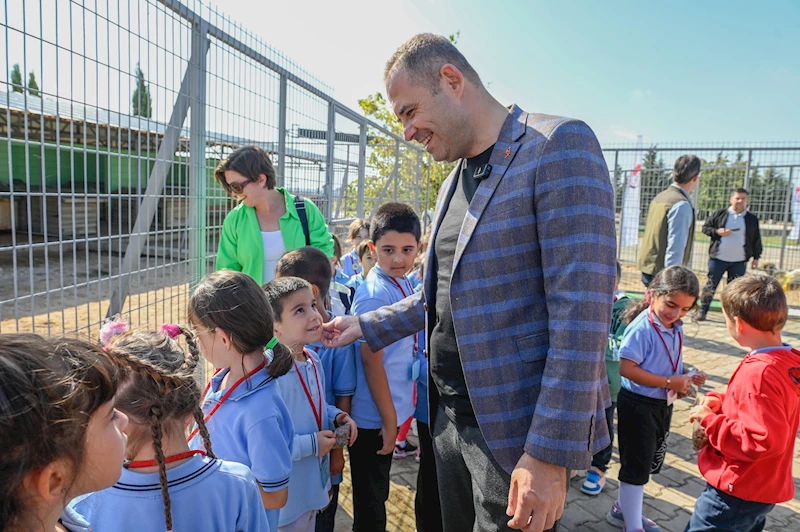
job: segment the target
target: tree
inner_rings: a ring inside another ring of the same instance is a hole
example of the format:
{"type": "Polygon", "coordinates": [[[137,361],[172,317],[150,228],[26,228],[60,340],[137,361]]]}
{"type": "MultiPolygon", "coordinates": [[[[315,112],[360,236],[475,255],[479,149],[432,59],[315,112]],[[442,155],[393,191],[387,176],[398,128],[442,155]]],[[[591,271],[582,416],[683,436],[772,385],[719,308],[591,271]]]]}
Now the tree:
{"type": "Polygon", "coordinates": [[[13,65],[12,70],[10,76],[10,80],[13,92],[24,93],[24,88],[22,76],[19,64],[13,65]]]}
{"type": "Polygon", "coordinates": [[[137,63],[136,70],[136,87],[133,93],[132,100],[132,116],[140,116],[148,118],[152,118],[152,101],[148,85],[147,85],[143,71],[140,68],[139,63],[137,63]]]}
{"type": "Polygon", "coordinates": [[[29,72],[29,78],[27,87],[30,95],[36,97],[40,97],[39,87],[36,81],[34,71],[29,72]]]}

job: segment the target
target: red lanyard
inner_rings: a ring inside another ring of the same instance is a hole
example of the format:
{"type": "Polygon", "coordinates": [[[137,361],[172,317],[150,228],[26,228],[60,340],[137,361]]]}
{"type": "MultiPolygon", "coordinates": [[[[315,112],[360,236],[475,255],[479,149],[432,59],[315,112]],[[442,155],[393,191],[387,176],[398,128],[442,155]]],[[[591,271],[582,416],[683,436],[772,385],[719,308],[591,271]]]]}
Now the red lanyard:
{"type": "Polygon", "coordinates": [[[668,354],[674,373],[677,373],[678,366],[681,360],[682,352],[682,337],[679,330],[678,332],[676,329],[675,333],[678,337],[679,341],[679,349],[677,361],[674,361],[672,356],[671,351],[661,333],[658,328],[654,322],[652,314],[652,308],[649,311],[649,320],[651,324],[656,331],[662,342],[668,354]]]}
{"type": "MultiPolygon", "coordinates": [[[[418,333],[414,333],[414,345],[413,349],[412,358],[416,358],[417,354],[418,346],[418,333]]],[[[404,298],[408,296],[407,295],[401,284],[394,277],[388,276],[400,290],[404,298]]],[[[413,293],[413,289],[411,286],[410,281],[406,280],[409,284],[410,293],[413,293]]]]}
{"type": "MultiPolygon", "coordinates": [[[[208,422],[214,414],[238,386],[253,376],[266,366],[266,358],[257,367],[241,378],[228,389],[210,411],[204,418],[204,423],[208,423],[208,422]]],[[[198,432],[200,427],[196,427],[190,434],[187,439],[187,441],[191,441],[198,432]]],[[[211,384],[211,380],[206,386],[203,393],[203,398],[207,394],[211,384]]],[[[220,371],[221,370],[216,370],[215,375],[220,371]]]]}
{"type": "MultiPolygon", "coordinates": [[[[206,456],[206,451],[202,450],[192,450],[170,456],[165,458],[165,464],[169,464],[178,461],[198,455],[206,456]]],[[[155,460],[133,461],[129,462],[126,467],[129,469],[152,467],[157,466],[158,462],[155,460]]]]}
{"type": "Polygon", "coordinates": [[[322,416],[323,402],[320,382],[316,365],[312,357],[306,353],[307,358],[311,361],[314,371],[317,384],[319,399],[319,411],[313,401],[313,399],[303,377],[302,376],[298,365],[296,361],[293,361],[298,377],[308,400],[320,431],[322,430],[322,416]]]}

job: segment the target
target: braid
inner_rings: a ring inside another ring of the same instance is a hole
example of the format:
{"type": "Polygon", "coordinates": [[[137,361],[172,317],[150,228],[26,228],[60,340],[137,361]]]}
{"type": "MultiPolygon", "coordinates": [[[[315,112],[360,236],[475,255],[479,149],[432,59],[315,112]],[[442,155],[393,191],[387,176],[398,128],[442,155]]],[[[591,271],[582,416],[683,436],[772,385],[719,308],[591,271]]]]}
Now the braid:
{"type": "Polygon", "coordinates": [[[208,430],[204,420],[203,412],[198,404],[193,413],[193,416],[198,428],[199,433],[202,437],[207,456],[215,459],[216,457],[212,449],[212,444],[208,430]]]}
{"type": "Polygon", "coordinates": [[[168,485],[166,471],[166,462],[162,446],[162,426],[161,419],[164,413],[159,405],[153,405],[150,409],[150,422],[154,449],[159,469],[159,476],[164,507],[164,511],[167,531],[172,531],[173,527],[171,511],[171,504],[168,489],[168,485]]]}
{"type": "Polygon", "coordinates": [[[171,391],[173,383],[168,380],[164,374],[162,369],[153,364],[149,361],[139,357],[120,349],[115,349],[109,346],[104,350],[115,359],[119,363],[138,373],[145,373],[163,388],[165,393],[171,391]]]}
{"type": "Polygon", "coordinates": [[[192,372],[195,370],[199,363],[201,356],[199,347],[197,344],[194,334],[189,330],[181,326],[180,329],[186,341],[190,356],[185,361],[182,367],[192,372]]]}

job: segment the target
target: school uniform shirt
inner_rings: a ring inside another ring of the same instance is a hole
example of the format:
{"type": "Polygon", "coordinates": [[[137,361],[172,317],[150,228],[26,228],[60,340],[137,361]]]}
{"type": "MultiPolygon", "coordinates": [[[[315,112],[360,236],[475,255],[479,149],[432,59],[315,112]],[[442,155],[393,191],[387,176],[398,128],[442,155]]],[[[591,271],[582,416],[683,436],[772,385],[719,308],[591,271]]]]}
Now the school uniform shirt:
{"type": "Polygon", "coordinates": [[[426,347],[425,338],[425,334],[419,334],[418,340],[417,359],[420,363],[419,371],[419,375],[416,381],[416,388],[417,396],[414,415],[414,418],[423,423],[429,424],[428,371],[428,360],[425,353],[426,347]]]}
{"type": "MultiPolygon", "coordinates": [[[[398,422],[401,423],[412,415],[414,411],[413,395],[414,383],[411,378],[411,367],[416,358],[413,334],[397,341],[383,349],[383,364],[387,377],[398,422]]],[[[370,270],[365,281],[357,291],[353,307],[353,315],[360,315],[387,306],[404,299],[413,293],[413,287],[405,276],[394,280],[377,265],[370,270]]],[[[366,379],[361,356],[356,356],[357,381],[355,393],[352,400],[351,416],[356,422],[359,428],[378,429],[382,428],[382,421],[376,405],[371,395],[366,379]]]]}
{"type": "MultiPolygon", "coordinates": [[[[325,392],[326,400],[329,405],[336,405],[336,397],[351,397],[355,394],[356,382],[356,355],[360,356],[357,344],[352,344],[344,347],[328,348],[319,343],[306,345],[306,349],[315,353],[321,362],[326,383],[325,392]]],[[[333,485],[341,484],[344,475],[340,473],[330,478],[333,485]]],[[[336,317],[333,312],[329,312],[329,321],[336,317]]]]}
{"type": "Polygon", "coordinates": [[[350,288],[354,289],[357,293],[358,288],[362,285],[365,279],[362,273],[357,274],[352,276],[346,284],[350,288]]]}
{"type": "Polygon", "coordinates": [[[334,430],[334,419],[342,411],[326,401],[325,397],[326,383],[322,364],[312,351],[305,351],[309,359],[305,362],[295,361],[290,371],[278,379],[277,383],[292,420],[295,432],[292,450],[293,467],[289,477],[289,490],[287,504],[280,510],[279,526],[285,526],[292,523],[307,511],[324,509],[329,501],[328,492],[330,488],[330,462],[318,456],[318,446],[317,433],[321,430],[334,430]],[[319,426],[306,391],[310,396],[321,417],[321,429],[319,426]],[[305,385],[305,389],[300,381],[301,376],[305,385]]]}
{"type": "MultiPolygon", "coordinates": [[[[268,374],[265,367],[245,382],[239,385],[206,423],[215,455],[222,459],[241,463],[249,467],[262,490],[269,492],[279,491],[289,486],[289,476],[292,469],[292,458],[294,431],[290,414],[286,407],[275,378],[268,374]]],[[[203,401],[202,408],[205,416],[217,404],[226,390],[220,388],[223,379],[229,370],[224,369],[212,377],[209,389],[203,401]]],[[[278,526],[278,510],[265,510],[271,531],[276,531],[278,526]]],[[[204,449],[202,437],[198,433],[190,442],[190,449],[204,449]]]]}
{"type": "Polygon", "coordinates": [[[415,292],[419,292],[421,290],[423,281],[421,276],[419,270],[415,270],[408,274],[408,278],[411,283],[413,287],[415,292]]]}
{"type": "Polygon", "coordinates": [[[351,252],[345,255],[341,259],[344,274],[350,277],[356,274],[360,274],[362,270],[358,258],[357,252],[354,248],[351,252]]]}
{"type": "Polygon", "coordinates": [[[743,500],[769,504],[778,504],[792,499],[794,492],[793,470],[794,444],[800,422],[800,352],[787,344],[755,350],[745,356],[730,378],[726,392],[709,392],[722,401],[719,413],[706,415],[700,422],[710,441],[698,454],[698,468],[709,484],[721,491],[743,500]]]}
{"type": "MultiPolygon", "coordinates": [[[[167,477],[174,531],[211,532],[223,531],[250,532],[270,530],[256,481],[249,468],[241,464],[196,455],[179,466],[167,470],[167,477]]],[[[70,508],[88,523],[92,532],[132,532],[165,530],[164,506],[158,472],[143,473],[123,468],[120,480],[112,487],[76,499],[70,503],[70,508]]]]}
{"type": "Polygon", "coordinates": [[[340,268],[337,268],[331,281],[329,291],[331,303],[331,310],[337,315],[341,316],[351,314],[353,300],[354,290],[346,285],[351,279],[344,274],[340,268]]]}
{"type": "MultiPolygon", "coordinates": [[[[633,360],[643,369],[657,375],[668,376],[683,373],[683,362],[680,353],[680,345],[683,338],[682,320],[675,321],[672,328],[665,328],[653,311],[652,316],[655,327],[649,321],[649,308],[641,312],[628,326],[624,332],[619,350],[619,358],[633,360]],[[677,362],[677,369],[673,369],[673,362],[677,362]],[[662,342],[658,333],[659,331],[665,342],[662,342]],[[666,349],[664,343],[669,347],[669,353],[666,349]]],[[[668,389],[641,385],[622,376],[621,381],[622,387],[634,393],[653,398],[667,400],[668,389]]]]}

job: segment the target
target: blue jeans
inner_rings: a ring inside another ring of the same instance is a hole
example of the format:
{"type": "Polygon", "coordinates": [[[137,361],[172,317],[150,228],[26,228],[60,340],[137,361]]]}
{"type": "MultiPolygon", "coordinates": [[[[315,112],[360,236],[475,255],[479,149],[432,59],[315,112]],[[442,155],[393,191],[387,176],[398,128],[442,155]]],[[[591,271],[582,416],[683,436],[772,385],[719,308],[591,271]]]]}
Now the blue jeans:
{"type": "Polygon", "coordinates": [[[702,292],[702,300],[701,307],[703,312],[708,312],[715,293],[718,286],[722,279],[723,275],[727,272],[727,279],[728,283],[732,282],[736,278],[744,276],[746,272],[747,262],[728,262],[715,259],[709,257],[708,268],[708,281],[702,292]]]}
{"type": "Polygon", "coordinates": [[[764,528],[767,514],[774,508],[774,504],[761,503],[743,500],[728,494],[711,486],[707,485],[701,496],[697,499],[693,514],[684,532],[726,531],[733,532],[761,532],[764,528]]]}

